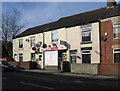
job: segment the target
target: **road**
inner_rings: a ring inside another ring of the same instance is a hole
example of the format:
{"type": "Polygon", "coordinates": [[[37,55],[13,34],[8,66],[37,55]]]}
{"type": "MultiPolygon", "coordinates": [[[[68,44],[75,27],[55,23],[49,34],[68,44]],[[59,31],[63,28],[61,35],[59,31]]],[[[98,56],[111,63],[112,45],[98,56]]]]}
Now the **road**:
{"type": "Polygon", "coordinates": [[[4,90],[8,89],[6,90],[19,90],[17,89],[22,90],[34,90],[32,91],[41,90],[47,90],[64,89],[118,89],[118,85],[120,82],[116,80],[100,79],[95,79],[91,78],[87,79],[89,78],[77,77],[76,76],[74,77],[66,76],[56,75],[41,73],[24,72],[3,72],[2,75],[2,89],[4,90]]]}

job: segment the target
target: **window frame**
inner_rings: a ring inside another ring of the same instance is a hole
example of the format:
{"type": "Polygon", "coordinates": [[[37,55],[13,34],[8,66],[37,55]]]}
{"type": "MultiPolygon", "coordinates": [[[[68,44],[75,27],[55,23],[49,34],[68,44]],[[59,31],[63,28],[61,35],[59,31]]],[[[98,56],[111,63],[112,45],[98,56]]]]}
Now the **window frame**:
{"type": "Polygon", "coordinates": [[[17,55],[15,52],[14,57],[14,61],[18,61],[16,60],[18,59],[15,60],[15,54],[16,56],[17,59],[17,55]]]}
{"type": "Polygon", "coordinates": [[[23,48],[23,39],[19,39],[19,48],[23,48]],[[22,45],[22,46],[21,47],[21,45],[22,45]]]}
{"type": "Polygon", "coordinates": [[[35,46],[35,36],[31,36],[33,37],[30,37],[30,47],[34,47],[35,46]],[[34,40],[34,44],[33,45],[33,40],[34,40]],[[34,38],[34,39],[33,39],[33,38],[34,38]]]}
{"type": "Polygon", "coordinates": [[[56,42],[58,42],[58,29],[55,30],[54,30],[51,32],[51,36],[52,38],[51,38],[53,43],[56,42]],[[54,40],[53,38],[54,34],[55,31],[57,31],[57,39],[54,40]]]}
{"type": "Polygon", "coordinates": [[[76,58],[77,56],[77,52],[71,52],[70,55],[70,61],[73,65],[73,63],[76,64],[77,62],[77,58],[76,58]],[[75,62],[72,61],[72,57],[75,57],[75,62]]]}
{"type": "Polygon", "coordinates": [[[114,52],[115,49],[120,49],[120,48],[113,48],[113,59],[113,63],[115,63],[114,58],[114,53],[120,53],[120,51],[116,52],[114,52]]]}
{"type": "Polygon", "coordinates": [[[24,53],[19,53],[19,62],[23,62],[23,54],[24,53]],[[22,54],[22,61],[20,61],[20,55],[22,54]]]}
{"type": "MultiPolygon", "coordinates": [[[[83,54],[85,55],[90,54],[91,56],[91,50],[86,50],[82,50],[82,62],[83,64],[83,54]],[[89,53],[83,53],[83,52],[84,51],[89,51],[89,53]]],[[[91,59],[90,61],[89,65],[91,63],[91,59]]]]}
{"type": "Polygon", "coordinates": [[[39,62],[43,62],[43,58],[43,53],[39,53],[39,62]],[[40,60],[40,56],[42,56],[41,58],[42,60],[40,60]]]}
{"type": "Polygon", "coordinates": [[[113,39],[120,39],[120,38],[115,38],[114,35],[114,28],[118,28],[119,30],[120,26],[119,24],[120,22],[115,22],[117,23],[113,23],[113,39]],[[117,24],[119,25],[114,25],[117,24]]]}
{"type": "Polygon", "coordinates": [[[35,60],[33,61],[32,58],[32,54],[36,55],[34,54],[36,53],[31,53],[31,61],[33,62],[35,62],[36,61],[36,57],[35,55],[35,60]]]}
{"type": "Polygon", "coordinates": [[[91,27],[83,27],[85,28],[81,28],[81,30],[82,42],[91,42],[92,41],[91,36],[91,27]],[[89,32],[90,34],[89,38],[90,36],[90,40],[88,41],[83,41],[83,32],[89,32]]]}

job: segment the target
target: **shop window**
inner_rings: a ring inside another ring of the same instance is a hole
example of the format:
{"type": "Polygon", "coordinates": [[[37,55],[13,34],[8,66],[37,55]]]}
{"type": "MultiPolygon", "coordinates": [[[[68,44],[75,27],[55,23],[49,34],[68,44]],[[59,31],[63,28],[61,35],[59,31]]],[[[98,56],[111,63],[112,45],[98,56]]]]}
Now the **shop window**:
{"type": "Polygon", "coordinates": [[[23,53],[19,54],[19,61],[22,62],[23,60],[23,54],[21,54],[23,53]]]}
{"type": "Polygon", "coordinates": [[[31,53],[31,61],[34,62],[35,62],[35,53],[31,53]]]}
{"type": "Polygon", "coordinates": [[[80,29],[82,29],[82,42],[90,42],[91,40],[91,27],[85,27],[80,29]]]}
{"type": "Polygon", "coordinates": [[[31,47],[34,47],[35,43],[35,37],[31,37],[31,47]]]}
{"type": "Polygon", "coordinates": [[[91,63],[91,50],[82,50],[82,63],[91,63]]]}
{"type": "Polygon", "coordinates": [[[113,49],[113,62],[116,63],[120,63],[120,48],[118,49],[113,49]]]}
{"type": "Polygon", "coordinates": [[[19,48],[23,48],[23,40],[21,39],[19,39],[19,48]]]}
{"type": "Polygon", "coordinates": [[[71,62],[72,63],[76,63],[76,54],[71,54],[70,58],[71,62]]]}
{"type": "Polygon", "coordinates": [[[113,23],[113,39],[120,39],[120,22],[116,23],[113,23]]]}
{"type": "Polygon", "coordinates": [[[52,42],[57,42],[58,40],[58,30],[53,30],[52,33],[52,42]]]}
{"type": "Polygon", "coordinates": [[[71,63],[76,63],[76,56],[77,50],[70,50],[70,59],[71,63]]]}
{"type": "Polygon", "coordinates": [[[17,54],[14,54],[14,61],[17,61],[17,54]]]}

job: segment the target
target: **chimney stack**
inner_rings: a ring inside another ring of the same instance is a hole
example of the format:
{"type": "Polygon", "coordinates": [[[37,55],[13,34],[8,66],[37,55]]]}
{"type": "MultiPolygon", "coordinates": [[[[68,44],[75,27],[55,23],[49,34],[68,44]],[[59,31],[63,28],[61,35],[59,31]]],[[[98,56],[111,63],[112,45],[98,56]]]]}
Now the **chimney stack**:
{"type": "Polygon", "coordinates": [[[116,1],[114,0],[107,0],[107,6],[108,8],[113,7],[116,5],[116,1]]]}

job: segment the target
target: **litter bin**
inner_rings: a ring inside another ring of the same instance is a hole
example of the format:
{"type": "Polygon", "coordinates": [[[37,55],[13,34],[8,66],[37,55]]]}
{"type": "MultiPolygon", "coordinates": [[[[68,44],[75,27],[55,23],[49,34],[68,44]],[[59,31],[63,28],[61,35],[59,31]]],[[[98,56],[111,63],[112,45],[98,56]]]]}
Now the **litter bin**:
{"type": "Polygon", "coordinates": [[[66,61],[64,61],[63,64],[62,68],[63,66],[63,72],[70,72],[71,70],[70,71],[71,66],[70,68],[70,62],[66,61]]]}

